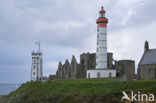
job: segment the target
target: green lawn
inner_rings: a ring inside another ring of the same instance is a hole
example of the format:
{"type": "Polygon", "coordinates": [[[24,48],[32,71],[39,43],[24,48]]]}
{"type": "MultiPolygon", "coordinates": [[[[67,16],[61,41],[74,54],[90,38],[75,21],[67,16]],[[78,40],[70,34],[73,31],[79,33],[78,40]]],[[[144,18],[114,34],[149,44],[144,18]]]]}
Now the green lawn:
{"type": "MultiPolygon", "coordinates": [[[[52,98],[56,98],[60,96],[77,95],[77,94],[82,95],[102,95],[119,92],[123,91],[156,91],[156,80],[133,80],[124,82],[120,82],[119,79],[112,79],[109,78],[105,79],[85,79],[67,80],[58,80],[43,82],[29,82],[25,84],[23,84],[20,88],[13,92],[9,95],[9,101],[12,101],[9,103],[26,103],[31,101],[33,103],[37,103],[34,101],[39,100],[43,102],[36,102],[39,103],[43,103],[47,100],[52,98]]],[[[68,97],[66,97],[65,100],[68,100],[68,97]]],[[[54,103],[52,102],[47,102],[48,103],[54,103]]],[[[69,98],[69,100],[68,103],[70,100],[69,98]]]]}

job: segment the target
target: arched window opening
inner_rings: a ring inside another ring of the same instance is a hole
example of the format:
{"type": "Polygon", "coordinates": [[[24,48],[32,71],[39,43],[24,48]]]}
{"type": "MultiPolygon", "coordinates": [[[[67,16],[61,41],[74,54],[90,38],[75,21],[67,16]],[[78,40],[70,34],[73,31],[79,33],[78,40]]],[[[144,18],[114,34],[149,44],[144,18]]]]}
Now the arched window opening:
{"type": "Polygon", "coordinates": [[[101,78],[101,75],[99,71],[97,74],[97,78],[101,78]]]}

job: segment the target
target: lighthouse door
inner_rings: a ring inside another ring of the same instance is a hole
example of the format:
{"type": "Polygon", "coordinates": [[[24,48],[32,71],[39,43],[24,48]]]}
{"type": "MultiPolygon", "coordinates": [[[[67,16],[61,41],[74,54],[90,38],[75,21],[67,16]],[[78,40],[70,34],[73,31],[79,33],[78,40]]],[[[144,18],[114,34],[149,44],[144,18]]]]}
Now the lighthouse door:
{"type": "Polygon", "coordinates": [[[110,71],[109,73],[109,78],[111,78],[112,77],[112,73],[110,71]]]}
{"type": "Polygon", "coordinates": [[[101,76],[100,72],[97,73],[97,78],[100,78],[101,76]]]}

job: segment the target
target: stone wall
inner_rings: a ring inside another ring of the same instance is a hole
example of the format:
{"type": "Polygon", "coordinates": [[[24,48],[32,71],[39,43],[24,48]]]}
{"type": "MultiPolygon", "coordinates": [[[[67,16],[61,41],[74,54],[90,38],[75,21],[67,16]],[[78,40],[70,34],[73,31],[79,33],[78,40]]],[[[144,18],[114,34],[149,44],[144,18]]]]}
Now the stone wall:
{"type": "Polygon", "coordinates": [[[84,66],[80,66],[83,68],[81,69],[83,74],[83,78],[87,78],[86,77],[87,70],[91,69],[95,69],[96,59],[96,54],[95,53],[89,54],[91,53],[84,53],[80,55],[80,64],[84,66]]]}
{"type": "Polygon", "coordinates": [[[56,75],[49,75],[49,80],[56,80],[56,78],[57,80],[56,75]]]}
{"type": "MultiPolygon", "coordinates": [[[[57,79],[71,79],[82,78],[86,78],[87,74],[87,70],[90,70],[95,69],[96,59],[96,53],[84,53],[80,55],[80,63],[77,63],[77,62],[74,55],[73,54],[72,59],[70,63],[67,59],[66,61],[62,66],[62,64],[60,61],[58,67],[56,74],[57,79]]],[[[118,74],[120,75],[119,77],[125,73],[128,77],[129,78],[134,78],[135,74],[135,62],[131,60],[126,60],[118,61],[114,64],[111,62],[115,61],[113,59],[113,53],[107,53],[107,63],[108,61],[107,65],[108,69],[112,69],[117,70],[118,74]]]]}
{"type": "Polygon", "coordinates": [[[138,78],[141,79],[155,79],[156,77],[156,65],[140,65],[142,66],[138,66],[138,78]]]}
{"type": "Polygon", "coordinates": [[[107,66],[109,69],[113,69],[113,63],[112,65],[113,59],[113,53],[107,53],[107,66]]]}
{"type": "Polygon", "coordinates": [[[121,76],[126,75],[128,79],[134,79],[135,77],[135,61],[131,60],[119,60],[121,61],[116,61],[115,67],[117,71],[117,77],[123,77],[121,76]]]}

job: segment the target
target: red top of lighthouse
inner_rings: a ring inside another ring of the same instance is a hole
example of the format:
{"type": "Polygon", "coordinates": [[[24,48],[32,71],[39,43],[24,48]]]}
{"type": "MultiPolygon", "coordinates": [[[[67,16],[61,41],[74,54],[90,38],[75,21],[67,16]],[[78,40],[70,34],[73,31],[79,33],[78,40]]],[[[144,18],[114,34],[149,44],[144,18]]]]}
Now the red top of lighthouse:
{"type": "Polygon", "coordinates": [[[107,27],[108,20],[105,16],[105,11],[102,5],[100,12],[99,10],[99,17],[96,21],[96,22],[98,25],[98,27],[107,27]]]}
{"type": "Polygon", "coordinates": [[[102,6],[100,11],[98,12],[101,13],[105,13],[105,10],[103,8],[105,7],[102,6]]]}

